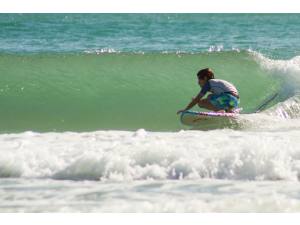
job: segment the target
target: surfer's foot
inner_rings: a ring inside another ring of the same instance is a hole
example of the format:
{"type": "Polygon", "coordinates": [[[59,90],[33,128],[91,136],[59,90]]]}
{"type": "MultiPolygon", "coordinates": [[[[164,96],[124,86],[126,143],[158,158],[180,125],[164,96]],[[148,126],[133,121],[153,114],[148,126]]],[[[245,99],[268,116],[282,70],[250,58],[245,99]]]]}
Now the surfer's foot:
{"type": "Polygon", "coordinates": [[[234,108],[230,107],[232,108],[227,109],[226,112],[229,113],[234,113],[234,111],[235,113],[234,108]]]}

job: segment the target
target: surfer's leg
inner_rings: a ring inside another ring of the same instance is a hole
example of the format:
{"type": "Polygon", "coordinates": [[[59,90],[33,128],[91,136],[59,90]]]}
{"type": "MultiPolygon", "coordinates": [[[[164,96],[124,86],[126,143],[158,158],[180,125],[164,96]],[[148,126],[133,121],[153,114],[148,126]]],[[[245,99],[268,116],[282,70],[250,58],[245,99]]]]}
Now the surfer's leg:
{"type": "Polygon", "coordinates": [[[213,94],[209,96],[209,102],[216,108],[225,112],[230,112],[230,113],[234,112],[234,109],[237,108],[238,104],[238,99],[230,94],[226,93],[222,93],[220,94],[213,94]]]}
{"type": "Polygon", "coordinates": [[[216,111],[216,112],[222,110],[218,108],[211,104],[209,100],[207,99],[202,99],[198,102],[198,106],[202,108],[205,108],[209,110],[216,111]]]}
{"type": "Polygon", "coordinates": [[[226,113],[234,113],[234,107],[230,107],[224,111],[228,112],[226,113]]]}

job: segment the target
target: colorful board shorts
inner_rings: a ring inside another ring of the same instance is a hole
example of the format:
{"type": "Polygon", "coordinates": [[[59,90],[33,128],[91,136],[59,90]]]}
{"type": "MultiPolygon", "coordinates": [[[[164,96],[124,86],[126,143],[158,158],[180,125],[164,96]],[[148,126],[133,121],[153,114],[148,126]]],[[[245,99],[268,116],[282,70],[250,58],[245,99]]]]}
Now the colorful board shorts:
{"type": "Polygon", "coordinates": [[[210,103],[219,109],[223,109],[227,110],[231,108],[237,108],[239,103],[239,99],[236,97],[228,93],[222,93],[220,94],[212,94],[210,97],[210,103]]]}

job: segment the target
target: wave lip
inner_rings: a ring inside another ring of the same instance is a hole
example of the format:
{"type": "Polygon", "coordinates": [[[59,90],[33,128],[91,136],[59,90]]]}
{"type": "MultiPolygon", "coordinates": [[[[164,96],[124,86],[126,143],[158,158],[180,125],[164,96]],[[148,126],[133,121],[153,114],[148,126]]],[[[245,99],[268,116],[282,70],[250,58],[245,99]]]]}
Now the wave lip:
{"type": "Polygon", "coordinates": [[[275,77],[280,79],[281,86],[278,92],[279,96],[279,100],[277,100],[277,104],[270,108],[264,112],[270,115],[286,119],[294,119],[300,117],[300,67],[300,56],[296,56],[290,59],[284,60],[280,60],[270,59],[266,57],[260,53],[252,51],[251,53],[256,61],[260,64],[261,68],[267,72],[271,77],[275,77]]]}

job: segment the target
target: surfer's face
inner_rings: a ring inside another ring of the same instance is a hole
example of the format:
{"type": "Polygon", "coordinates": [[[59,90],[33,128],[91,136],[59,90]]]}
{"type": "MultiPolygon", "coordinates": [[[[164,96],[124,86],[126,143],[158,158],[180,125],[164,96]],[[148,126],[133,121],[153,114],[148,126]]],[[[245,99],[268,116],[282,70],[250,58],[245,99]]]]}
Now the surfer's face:
{"type": "Polygon", "coordinates": [[[198,83],[202,88],[204,86],[207,81],[207,80],[206,76],[204,79],[199,79],[198,77],[198,83]]]}

